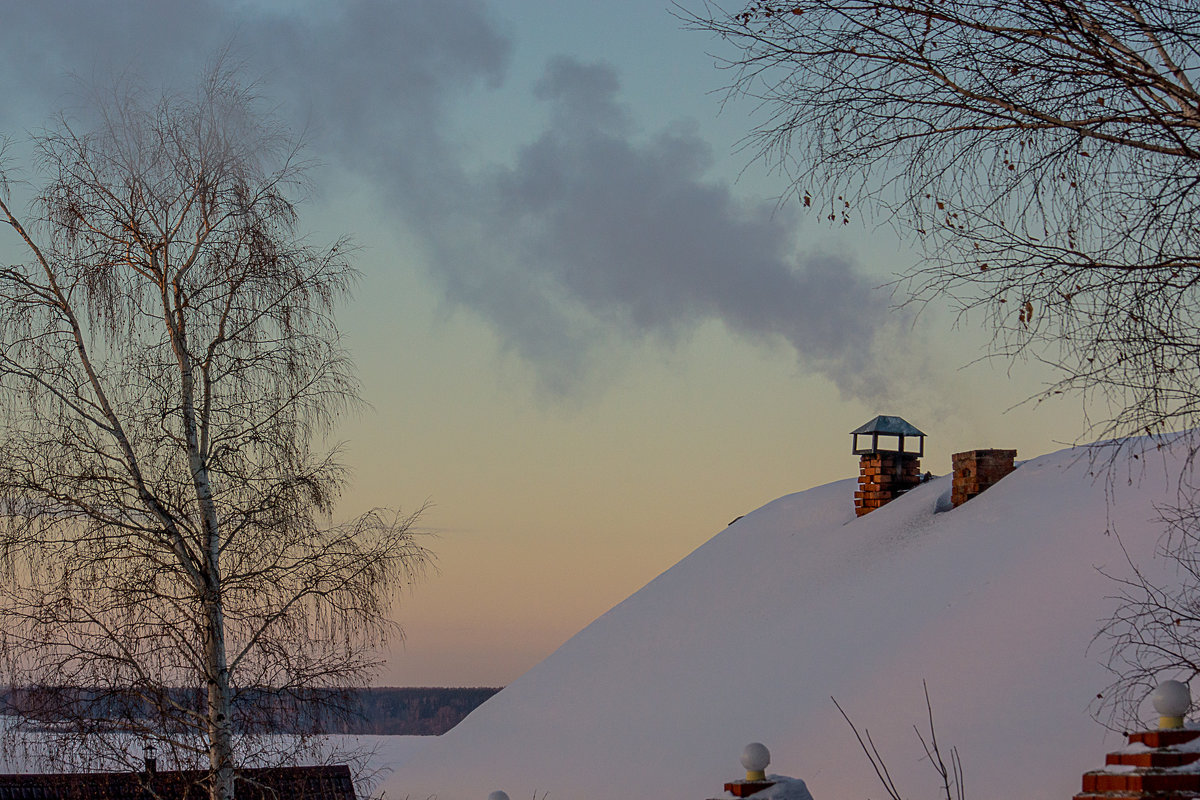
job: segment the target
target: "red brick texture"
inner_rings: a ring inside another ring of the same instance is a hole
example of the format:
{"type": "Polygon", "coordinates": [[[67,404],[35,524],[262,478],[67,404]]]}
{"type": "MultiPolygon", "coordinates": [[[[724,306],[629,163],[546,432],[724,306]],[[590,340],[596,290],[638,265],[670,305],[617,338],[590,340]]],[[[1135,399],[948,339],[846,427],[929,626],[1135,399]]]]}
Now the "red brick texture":
{"type": "Polygon", "coordinates": [[[888,452],[877,452],[861,455],[859,485],[855,495],[856,516],[862,516],[884,505],[920,483],[920,461],[917,455],[910,453],[888,452]]]}
{"type": "Polygon", "coordinates": [[[775,781],[739,781],[724,784],[724,790],[739,798],[744,798],[775,785],[775,781]]]}
{"type": "Polygon", "coordinates": [[[1131,745],[1137,743],[1142,744],[1149,748],[1156,749],[1167,748],[1193,741],[1200,737],[1200,731],[1180,728],[1181,729],[1159,729],[1130,734],[1128,738],[1131,745]]]}
{"type": "Polygon", "coordinates": [[[1113,765],[1143,767],[1177,767],[1193,763],[1200,759],[1200,753],[1194,752],[1142,752],[1140,753],[1109,753],[1106,757],[1106,765],[1113,765]]]}
{"type": "Polygon", "coordinates": [[[1200,795],[1200,772],[1177,772],[1172,769],[1200,761],[1200,753],[1175,751],[1173,747],[1200,737],[1200,730],[1168,730],[1136,733],[1129,736],[1130,744],[1140,743],[1154,749],[1136,753],[1109,753],[1106,758],[1106,765],[1134,767],[1133,771],[1111,772],[1100,770],[1084,773],[1082,780],[1082,793],[1075,795],[1075,800],[1192,800],[1200,795]]]}
{"type": "Polygon", "coordinates": [[[952,459],[953,476],[952,483],[952,503],[955,508],[993,485],[1015,469],[1016,450],[1003,450],[989,449],[969,451],[953,454],[952,459]]]}

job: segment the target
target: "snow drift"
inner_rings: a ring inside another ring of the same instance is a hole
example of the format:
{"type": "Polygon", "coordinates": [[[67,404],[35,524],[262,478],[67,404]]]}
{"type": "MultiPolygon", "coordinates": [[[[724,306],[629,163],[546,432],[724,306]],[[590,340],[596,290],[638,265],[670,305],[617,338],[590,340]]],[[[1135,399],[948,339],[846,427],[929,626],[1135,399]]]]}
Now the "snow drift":
{"type": "Polygon", "coordinates": [[[922,679],[928,682],[941,745],[959,747],[970,800],[1068,798],[1079,790],[1081,772],[1102,766],[1104,753],[1124,741],[1092,720],[1088,707],[1109,680],[1100,646],[1088,646],[1114,606],[1115,582],[1100,572],[1129,574],[1122,544],[1137,564],[1149,564],[1162,531],[1155,505],[1170,501],[1183,456],[1141,441],[1137,459],[1124,448],[1109,470],[1095,465],[1086,450],[1068,450],[1034,459],[967,504],[949,511],[950,478],[937,478],[863,518],[854,518],[852,478],[784,497],[737,521],[565,643],[561,648],[392,773],[382,787],[390,797],[480,800],[497,788],[516,798],[536,796],[577,800],[623,797],[715,798],[724,782],[741,777],[737,758],[747,741],[764,741],[774,754],[770,771],[803,778],[817,800],[881,796],[876,779],[830,696],[872,734],[902,791],[913,797],[936,795],[936,781],[912,726],[926,723],[922,679]]]}

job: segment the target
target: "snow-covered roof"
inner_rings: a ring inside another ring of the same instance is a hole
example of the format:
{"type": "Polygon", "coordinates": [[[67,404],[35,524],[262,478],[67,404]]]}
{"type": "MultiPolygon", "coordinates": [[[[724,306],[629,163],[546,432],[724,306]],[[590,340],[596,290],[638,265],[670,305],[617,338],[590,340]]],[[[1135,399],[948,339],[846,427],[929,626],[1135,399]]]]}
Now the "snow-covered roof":
{"type": "Polygon", "coordinates": [[[937,795],[941,788],[912,726],[926,727],[923,681],[927,681],[940,744],[958,749],[972,800],[1066,798],[1115,741],[1089,714],[1090,705],[1109,682],[1103,645],[1092,645],[1101,621],[1113,613],[1130,558],[1152,579],[1167,581],[1169,567],[1153,557],[1163,531],[1157,504],[1169,503],[1185,454],[1181,448],[1134,461],[1109,451],[1111,474],[1077,448],[1033,459],[971,502],[950,510],[950,477],[934,478],[863,518],[853,513],[854,478],[780,498],[727,527],[632,596],[610,610],[444,735],[437,737],[382,782],[388,796],[476,800],[501,787],[513,797],[545,796],[586,800],[621,797],[713,798],[724,783],[742,776],[738,756],[748,741],[769,746],[774,770],[803,779],[816,798],[861,798],[882,795],[874,772],[830,698],[834,696],[860,729],[868,728],[901,791],[910,796],[937,795]]]}

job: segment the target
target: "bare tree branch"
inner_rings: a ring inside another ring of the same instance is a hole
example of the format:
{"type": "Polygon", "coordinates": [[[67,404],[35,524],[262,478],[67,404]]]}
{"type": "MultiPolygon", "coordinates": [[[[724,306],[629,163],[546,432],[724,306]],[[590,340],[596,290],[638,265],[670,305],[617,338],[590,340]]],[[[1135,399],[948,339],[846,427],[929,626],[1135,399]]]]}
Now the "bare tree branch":
{"type": "Polygon", "coordinates": [[[753,154],[785,173],[803,204],[836,225],[879,214],[923,243],[927,261],[895,284],[903,299],[918,304],[948,299],[959,314],[979,316],[995,330],[994,353],[1005,358],[1034,357],[1059,368],[1061,380],[1046,393],[1081,392],[1097,412],[1095,436],[1154,433],[1198,426],[1196,385],[1200,385],[1200,224],[1200,93],[1200,13],[1190,1],[1098,3],[1087,0],[1021,0],[1007,4],[974,0],[753,0],[728,11],[713,3],[676,10],[688,25],[721,38],[720,65],[729,71],[728,96],[757,101],[758,122],[746,141],[753,154]]]}

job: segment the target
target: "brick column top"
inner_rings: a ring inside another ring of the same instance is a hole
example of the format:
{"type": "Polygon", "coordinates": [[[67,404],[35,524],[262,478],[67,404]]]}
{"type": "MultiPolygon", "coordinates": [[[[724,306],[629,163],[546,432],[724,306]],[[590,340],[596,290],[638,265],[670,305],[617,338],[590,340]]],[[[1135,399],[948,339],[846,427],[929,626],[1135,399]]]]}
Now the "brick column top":
{"type": "Polygon", "coordinates": [[[1083,773],[1081,793],[1075,795],[1075,800],[1192,800],[1200,796],[1200,740],[1200,728],[1145,731],[1128,735],[1129,748],[1107,754],[1105,768],[1083,773]]]}

